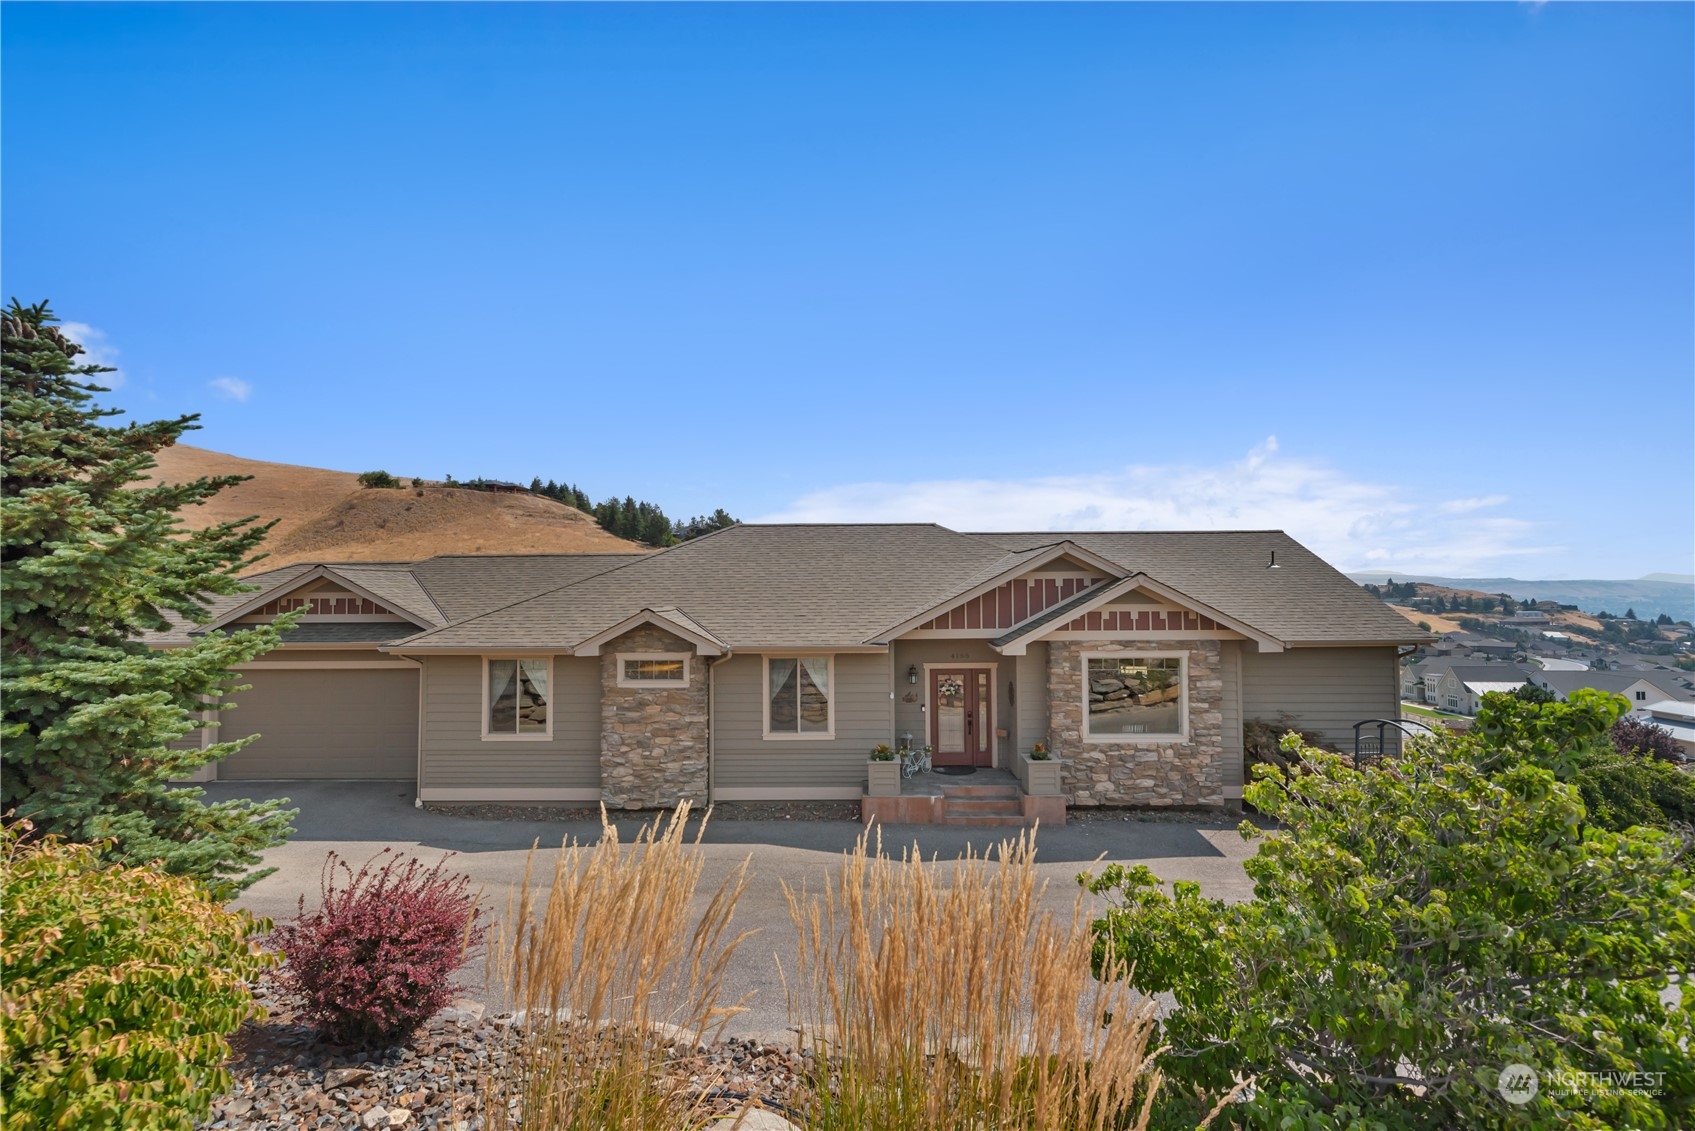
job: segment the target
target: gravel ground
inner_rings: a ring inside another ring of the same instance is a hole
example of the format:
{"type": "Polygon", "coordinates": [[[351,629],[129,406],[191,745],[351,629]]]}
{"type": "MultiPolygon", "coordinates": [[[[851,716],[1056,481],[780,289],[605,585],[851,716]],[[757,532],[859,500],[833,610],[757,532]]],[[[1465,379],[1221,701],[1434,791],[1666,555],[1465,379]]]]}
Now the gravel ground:
{"type": "MultiPolygon", "coordinates": [[[[500,1069],[518,1046],[517,1033],[508,1015],[484,1016],[481,1005],[461,1001],[426,1024],[404,1045],[381,1051],[352,1051],[322,1042],[267,977],[255,989],[255,998],[268,1012],[266,1021],[246,1023],[231,1039],[233,1086],[214,1103],[213,1117],[200,1125],[201,1131],[301,1131],[400,1128],[481,1131],[481,1078],[500,1069]]],[[[706,1096],[704,1107],[707,1112],[731,1117],[752,1106],[780,1112],[791,1103],[808,1057],[787,1048],[733,1039],[695,1048],[677,1044],[670,1049],[669,1071],[706,1096]]]]}

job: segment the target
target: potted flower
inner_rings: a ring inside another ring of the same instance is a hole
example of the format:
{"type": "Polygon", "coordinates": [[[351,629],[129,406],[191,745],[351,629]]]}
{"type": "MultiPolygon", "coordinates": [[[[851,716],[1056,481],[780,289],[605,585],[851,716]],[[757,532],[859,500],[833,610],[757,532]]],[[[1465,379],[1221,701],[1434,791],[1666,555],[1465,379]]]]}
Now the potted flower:
{"type": "Polygon", "coordinates": [[[901,791],[901,765],[892,746],[880,742],[869,753],[868,764],[867,793],[871,796],[898,796],[901,791]]]}
{"type": "Polygon", "coordinates": [[[1021,754],[1017,763],[1018,776],[1025,793],[1032,796],[1058,796],[1061,792],[1061,764],[1053,758],[1045,742],[1035,742],[1028,753],[1021,754]]]}

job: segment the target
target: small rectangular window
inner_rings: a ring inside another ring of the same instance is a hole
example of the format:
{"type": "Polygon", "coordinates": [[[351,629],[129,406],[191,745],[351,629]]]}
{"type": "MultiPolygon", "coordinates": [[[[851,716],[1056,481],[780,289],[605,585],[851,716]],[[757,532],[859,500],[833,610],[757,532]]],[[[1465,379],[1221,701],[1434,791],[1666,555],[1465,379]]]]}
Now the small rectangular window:
{"type": "Polygon", "coordinates": [[[1183,735],[1184,669],[1182,657],[1099,656],[1086,658],[1085,695],[1087,706],[1086,730],[1089,737],[1104,738],[1183,735]]]}
{"type": "Polygon", "coordinates": [[[550,682],[550,661],[546,659],[489,658],[486,662],[486,695],[485,736],[490,737],[545,737],[550,734],[549,702],[550,682]]]}
{"type": "Polygon", "coordinates": [[[1646,691],[1637,690],[1635,693],[1636,700],[1641,701],[1645,701],[1647,697],[1646,691]]]}
{"type": "Polygon", "coordinates": [[[828,655],[767,658],[767,736],[828,737],[833,733],[830,689],[831,661],[828,655]]]}
{"type": "Polygon", "coordinates": [[[617,684],[622,687],[686,687],[688,683],[688,654],[621,654],[617,656],[617,684]]]}

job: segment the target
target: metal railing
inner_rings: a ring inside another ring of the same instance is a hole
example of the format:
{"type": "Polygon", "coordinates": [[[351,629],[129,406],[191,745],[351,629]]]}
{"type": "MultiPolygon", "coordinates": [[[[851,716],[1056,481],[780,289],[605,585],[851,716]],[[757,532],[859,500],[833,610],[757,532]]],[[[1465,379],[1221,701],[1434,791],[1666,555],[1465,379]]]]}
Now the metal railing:
{"type": "Polygon", "coordinates": [[[1389,755],[1398,753],[1401,739],[1434,733],[1430,727],[1420,723],[1408,723],[1400,720],[1378,719],[1367,719],[1354,724],[1354,764],[1356,769],[1389,755]],[[1361,728],[1376,726],[1376,735],[1364,733],[1361,728]],[[1390,749],[1390,728],[1394,728],[1393,744],[1394,748],[1390,749]]]}

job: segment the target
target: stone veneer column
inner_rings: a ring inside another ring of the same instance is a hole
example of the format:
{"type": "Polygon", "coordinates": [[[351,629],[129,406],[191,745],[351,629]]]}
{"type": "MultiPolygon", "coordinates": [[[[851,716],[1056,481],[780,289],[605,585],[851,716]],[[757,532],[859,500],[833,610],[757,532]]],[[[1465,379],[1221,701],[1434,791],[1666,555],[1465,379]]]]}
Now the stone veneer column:
{"type": "Polygon", "coordinates": [[[1048,679],[1051,751],[1063,764],[1063,786],[1075,806],[1224,806],[1223,689],[1220,642],[1205,640],[1145,642],[1125,641],[1050,641],[1048,679]],[[1178,650],[1187,654],[1189,739],[1153,742],[1083,741],[1084,685],[1083,652],[1170,653],[1178,650]]]}
{"type": "Polygon", "coordinates": [[[653,626],[643,626],[617,638],[601,648],[601,777],[603,801],[611,809],[671,808],[683,800],[704,804],[708,790],[708,707],[706,663],[689,642],[653,626]],[[618,686],[618,654],[666,652],[689,653],[689,679],[687,688],[647,688],[618,686]]]}

